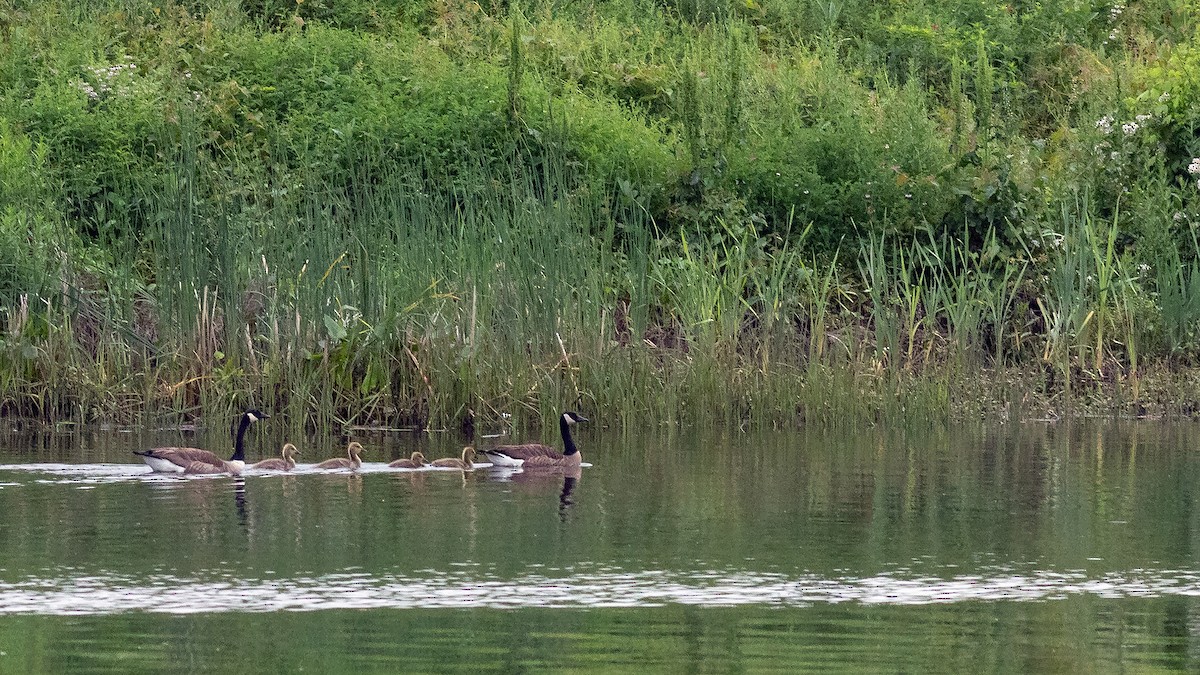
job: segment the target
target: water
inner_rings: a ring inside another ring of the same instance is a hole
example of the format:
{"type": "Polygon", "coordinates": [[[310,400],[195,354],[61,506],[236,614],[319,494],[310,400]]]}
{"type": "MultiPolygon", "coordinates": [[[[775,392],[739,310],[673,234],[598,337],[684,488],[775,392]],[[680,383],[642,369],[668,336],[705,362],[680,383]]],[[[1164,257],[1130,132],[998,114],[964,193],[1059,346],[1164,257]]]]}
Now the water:
{"type": "MultiPolygon", "coordinates": [[[[1195,671],[1200,668],[1200,477],[1192,450],[1200,439],[1200,424],[1144,422],[1009,425],[916,433],[777,432],[729,435],[681,432],[630,438],[585,428],[579,439],[589,466],[577,477],[494,471],[385,471],[383,463],[419,449],[429,457],[457,455],[458,439],[409,435],[363,437],[369,464],[362,473],[190,477],[151,475],[128,450],[182,442],[220,447],[225,439],[172,433],[0,434],[0,672],[216,670],[366,671],[919,672],[1054,672],[1195,671]]],[[[302,445],[302,463],[337,455],[345,445],[329,440],[302,445]]],[[[250,440],[252,460],[279,444],[257,430],[250,440]]]]}

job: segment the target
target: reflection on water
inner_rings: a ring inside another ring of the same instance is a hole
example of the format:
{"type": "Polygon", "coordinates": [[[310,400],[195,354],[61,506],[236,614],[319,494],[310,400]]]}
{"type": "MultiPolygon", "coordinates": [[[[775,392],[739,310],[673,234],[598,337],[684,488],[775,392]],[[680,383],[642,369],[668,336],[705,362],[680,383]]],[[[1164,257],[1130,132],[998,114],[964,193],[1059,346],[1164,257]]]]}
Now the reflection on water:
{"type": "Polygon", "coordinates": [[[594,466],[573,470],[393,470],[385,462],[418,449],[431,457],[455,454],[459,439],[432,437],[367,443],[367,462],[361,471],[315,471],[307,464],[288,474],[249,472],[242,477],[161,475],[130,459],[129,448],[160,444],[141,438],[79,436],[76,450],[58,438],[0,444],[0,672],[10,670],[3,653],[22,652],[16,670],[45,670],[62,658],[94,658],[97,670],[128,664],[98,656],[97,641],[138,643],[139,670],[229,669],[238,663],[202,646],[240,638],[226,627],[252,614],[255,632],[305,631],[284,653],[255,653],[254,669],[334,668],[347,659],[374,670],[552,670],[591,666],[601,670],[794,670],[798,669],[1030,671],[1193,670],[1200,664],[1200,466],[1190,450],[1200,444],[1200,425],[1009,425],[1008,427],[897,433],[668,434],[652,438],[580,438],[594,466]],[[58,642],[17,638],[21,629],[58,635],[58,642]],[[160,649],[186,633],[189,652],[160,649]],[[75,615],[70,624],[40,622],[39,618],[75,615]]]}
{"type": "Polygon", "coordinates": [[[565,518],[568,508],[575,503],[571,498],[573,492],[578,478],[573,476],[564,476],[563,481],[562,488],[559,499],[560,507],[560,515],[565,518]]]}
{"type": "Polygon", "coordinates": [[[248,531],[249,525],[249,516],[247,508],[246,485],[245,478],[240,476],[233,478],[235,504],[238,515],[238,519],[244,531],[248,531]]]}
{"type": "Polygon", "coordinates": [[[544,486],[552,485],[556,487],[561,485],[559,492],[559,512],[561,520],[566,521],[574,501],[572,495],[578,482],[582,475],[582,467],[539,467],[532,469],[504,466],[492,466],[488,468],[488,476],[493,480],[517,484],[532,492],[542,491],[544,486]]]}
{"type": "Polygon", "coordinates": [[[581,564],[571,569],[545,568],[516,577],[489,575],[484,569],[461,570],[429,576],[377,575],[356,571],[274,579],[241,579],[231,572],[213,572],[208,580],[159,574],[138,577],[108,573],[28,579],[0,584],[0,614],[106,614],[130,611],[180,613],[307,611],[326,609],[507,608],[644,608],[677,604],[707,607],[763,606],[800,607],[851,602],[866,605],[917,605],[983,601],[1046,601],[1084,594],[1108,599],[1200,596],[1200,570],[1137,570],[1093,576],[1082,570],[1056,572],[1047,570],[999,568],[976,574],[940,578],[904,570],[867,577],[790,576],[730,570],[658,570],[634,572],[581,564]]]}

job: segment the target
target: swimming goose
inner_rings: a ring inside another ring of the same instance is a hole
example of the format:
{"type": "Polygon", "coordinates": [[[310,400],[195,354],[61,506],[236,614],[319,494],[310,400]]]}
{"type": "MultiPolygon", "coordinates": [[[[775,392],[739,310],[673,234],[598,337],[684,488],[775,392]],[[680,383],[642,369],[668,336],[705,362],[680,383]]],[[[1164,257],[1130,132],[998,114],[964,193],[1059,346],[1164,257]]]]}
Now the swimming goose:
{"type": "Polygon", "coordinates": [[[237,475],[245,468],[244,435],[250,425],[269,416],[255,409],[251,409],[242,414],[236,438],[234,454],[225,461],[210,451],[192,447],[166,447],[154,448],[144,451],[132,451],[156,472],[165,472],[197,474],[229,473],[237,475]]]}
{"type": "Polygon", "coordinates": [[[461,459],[457,458],[442,458],[434,460],[431,464],[436,467],[451,468],[466,470],[474,470],[474,461],[476,453],[473,447],[468,446],[463,448],[461,459]]]}
{"type": "Polygon", "coordinates": [[[289,471],[294,468],[297,464],[293,456],[300,453],[295,445],[289,442],[284,444],[281,450],[281,456],[277,458],[269,458],[248,466],[245,468],[252,469],[282,471],[289,471]]]}
{"type": "Polygon", "coordinates": [[[316,464],[314,468],[321,469],[347,469],[356,470],[362,466],[361,453],[363,448],[359,442],[350,442],[347,448],[347,457],[342,457],[329,459],[316,464]]]}
{"type": "Polygon", "coordinates": [[[520,466],[526,468],[572,466],[578,466],[581,462],[581,456],[571,436],[570,427],[577,423],[590,421],[575,412],[569,411],[563,413],[560,419],[560,429],[565,451],[560,452],[550,446],[536,443],[497,446],[483,450],[483,454],[496,466],[520,466]]]}
{"type": "Polygon", "coordinates": [[[417,451],[412,453],[411,458],[398,459],[388,464],[389,468],[420,468],[429,463],[421,452],[417,451]]]}

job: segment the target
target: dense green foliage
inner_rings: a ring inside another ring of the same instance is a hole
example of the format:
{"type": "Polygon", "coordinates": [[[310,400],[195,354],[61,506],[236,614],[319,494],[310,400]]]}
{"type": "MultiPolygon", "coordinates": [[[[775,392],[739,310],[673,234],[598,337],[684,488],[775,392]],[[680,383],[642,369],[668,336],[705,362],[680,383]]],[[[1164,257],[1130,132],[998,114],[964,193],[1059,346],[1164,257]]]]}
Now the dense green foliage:
{"type": "MultiPolygon", "coordinates": [[[[472,409],[484,417],[518,409],[546,415],[567,404],[610,411],[613,419],[776,421],[940,414],[948,402],[974,410],[1036,392],[1044,410],[1059,410],[1081,390],[1111,400],[1143,401],[1142,373],[1194,366],[1200,342],[1200,174],[1199,6],[1192,0],[1153,0],[1131,6],[1089,1],[896,3],[686,0],[509,4],[439,1],[284,2],[0,0],[0,292],[7,324],[0,346],[0,396],[9,412],[113,418],[161,408],[188,413],[254,401],[311,422],[449,423],[472,409]],[[982,399],[974,373],[983,368],[1000,386],[982,399]]],[[[1165,384],[1156,398],[1186,404],[1165,384]]]]}

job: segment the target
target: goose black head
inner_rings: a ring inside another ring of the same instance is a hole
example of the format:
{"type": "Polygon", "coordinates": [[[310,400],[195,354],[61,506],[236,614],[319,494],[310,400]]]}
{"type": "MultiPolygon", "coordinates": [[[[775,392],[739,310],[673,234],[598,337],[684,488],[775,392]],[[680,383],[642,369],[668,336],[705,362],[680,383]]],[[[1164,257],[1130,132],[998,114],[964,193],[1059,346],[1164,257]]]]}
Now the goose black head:
{"type": "Polygon", "coordinates": [[[562,420],[569,425],[572,425],[581,422],[587,422],[590,420],[575,412],[571,411],[563,412],[562,420]]]}

